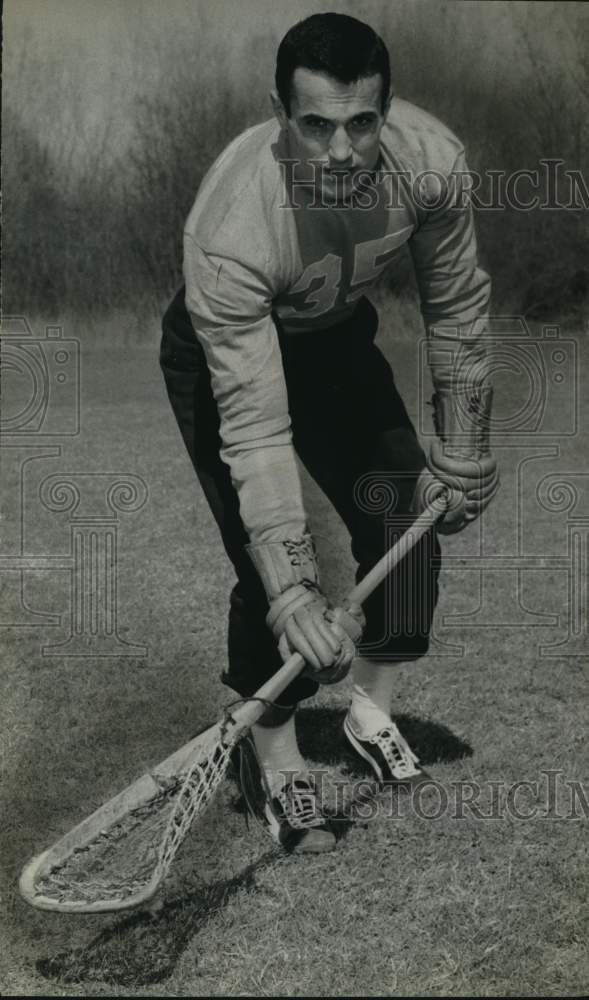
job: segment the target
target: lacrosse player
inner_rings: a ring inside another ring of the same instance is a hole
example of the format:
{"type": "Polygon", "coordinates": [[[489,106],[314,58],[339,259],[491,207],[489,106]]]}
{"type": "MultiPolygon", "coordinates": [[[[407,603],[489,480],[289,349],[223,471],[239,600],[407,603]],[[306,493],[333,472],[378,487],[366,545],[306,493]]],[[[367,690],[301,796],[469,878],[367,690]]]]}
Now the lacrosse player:
{"type": "Polygon", "coordinates": [[[321,685],[338,683],[352,667],[352,698],[342,729],[350,746],[370,765],[380,784],[413,784],[423,779],[424,770],[390,716],[396,665],[425,655],[438,591],[440,549],[436,529],[431,529],[362,607],[334,607],[322,587],[302,495],[295,453],[346,523],[360,580],[392,543],[390,512],[359,502],[356,486],[371,474],[394,494],[399,536],[422,509],[427,486],[449,485],[449,505],[437,531],[455,533],[479,517],[499,484],[495,459],[481,443],[490,405],[480,330],[488,305],[490,282],[478,266],[471,207],[465,195],[468,174],[462,144],[432,116],[392,95],[388,52],[370,26],[344,14],[313,14],[290,29],[278,49],[272,119],[246,130],[227,147],[204,178],[184,229],[184,287],[164,315],[161,364],[177,421],[238,579],[230,596],[226,684],[242,696],[252,695],[294,651],[302,654],[307,667],[252,729],[268,826],[279,844],[302,851],[329,851],[336,841],[295,737],[295,709],[321,685]],[[385,358],[374,344],[379,317],[365,294],[387,268],[393,271],[406,246],[412,255],[426,330],[430,340],[437,438],[426,459],[385,358]],[[457,347],[460,355],[463,378],[456,378],[457,347]]]}

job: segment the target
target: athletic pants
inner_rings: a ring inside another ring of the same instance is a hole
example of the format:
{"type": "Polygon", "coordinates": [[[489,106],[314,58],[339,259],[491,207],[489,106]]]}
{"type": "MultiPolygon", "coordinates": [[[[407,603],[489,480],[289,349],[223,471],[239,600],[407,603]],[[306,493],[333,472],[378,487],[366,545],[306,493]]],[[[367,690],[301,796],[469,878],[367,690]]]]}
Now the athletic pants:
{"type": "MultiPolygon", "coordinates": [[[[359,581],[415,519],[408,511],[418,474],[426,462],[389,365],[374,343],[378,322],[377,312],[367,299],[361,299],[352,317],[329,330],[285,334],[275,316],[285,373],[294,446],[302,463],[341,516],[349,532],[359,581]]],[[[196,338],[181,289],[164,315],[160,359],[169,398],[186,447],[238,578],[230,596],[228,627],[228,663],[221,680],[241,696],[252,695],[282,664],[275,639],[264,621],[269,608],[264,589],[245,549],[249,539],[240,517],[238,498],[227,466],[220,457],[219,419],[204,353],[196,338]]],[[[389,662],[414,660],[427,652],[432,618],[438,595],[440,547],[433,528],[363,605],[367,624],[358,654],[375,661],[389,662]]],[[[294,680],[276,702],[280,707],[293,705],[317,692],[317,683],[307,674],[294,680]]]]}

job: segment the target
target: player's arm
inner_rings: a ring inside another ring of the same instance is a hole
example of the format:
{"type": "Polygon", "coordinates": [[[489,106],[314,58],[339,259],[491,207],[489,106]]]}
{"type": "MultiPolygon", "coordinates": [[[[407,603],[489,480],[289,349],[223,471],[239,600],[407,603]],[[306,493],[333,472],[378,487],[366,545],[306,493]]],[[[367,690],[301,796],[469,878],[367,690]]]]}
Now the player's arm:
{"type": "MultiPolygon", "coordinates": [[[[490,278],[477,264],[477,249],[472,210],[468,193],[468,173],[464,156],[461,152],[448,179],[444,202],[435,209],[421,208],[419,226],[410,243],[420,294],[422,314],[429,340],[429,359],[434,389],[434,420],[438,439],[433,442],[428,460],[430,475],[452,487],[448,513],[438,527],[441,532],[453,533],[477,518],[493,497],[498,487],[497,463],[490,450],[488,433],[492,401],[492,388],[486,361],[485,336],[490,293],[490,278]]],[[[427,474],[418,485],[421,494],[429,483],[427,474]]]]}
{"type": "Polygon", "coordinates": [[[250,540],[248,551],[264,585],[270,605],[268,624],[273,630],[284,658],[298,651],[315,670],[329,669],[316,678],[325,682],[339,680],[348,670],[360,632],[358,621],[340,609],[331,609],[321,589],[313,541],[308,532],[300,480],[292,443],[287,393],[278,338],[271,314],[273,293],[264,275],[233,258],[207,253],[187,234],[184,249],[186,300],[195,332],[204,349],[220,419],[221,456],[229,468],[239,500],[241,517],[250,540]]]}

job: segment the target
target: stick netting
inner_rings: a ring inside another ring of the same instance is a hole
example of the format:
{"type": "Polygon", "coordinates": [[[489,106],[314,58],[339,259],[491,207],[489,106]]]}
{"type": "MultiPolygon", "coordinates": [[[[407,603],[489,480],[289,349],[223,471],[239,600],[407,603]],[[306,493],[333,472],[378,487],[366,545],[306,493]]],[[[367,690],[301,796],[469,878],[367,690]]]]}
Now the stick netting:
{"type": "Polygon", "coordinates": [[[154,777],[160,787],[153,797],[133,808],[119,820],[105,830],[97,830],[96,837],[82,846],[74,846],[67,858],[41,874],[36,880],[35,889],[37,895],[61,905],[68,904],[93,905],[127,901],[127,905],[132,905],[133,897],[142,897],[149,885],[157,884],[166,874],[195,817],[204,812],[225,775],[234,740],[219,740],[218,728],[214,740],[203,747],[197,759],[192,758],[188,766],[170,778],[154,777]]]}

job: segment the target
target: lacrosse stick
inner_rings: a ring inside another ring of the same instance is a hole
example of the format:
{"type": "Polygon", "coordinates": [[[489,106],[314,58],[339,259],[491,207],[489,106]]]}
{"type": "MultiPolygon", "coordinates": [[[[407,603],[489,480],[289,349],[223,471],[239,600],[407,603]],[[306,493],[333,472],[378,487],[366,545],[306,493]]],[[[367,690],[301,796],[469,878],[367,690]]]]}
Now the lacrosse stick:
{"type": "MultiPolygon", "coordinates": [[[[304,659],[295,653],[253,696],[225,713],[224,718],[197,736],[102,806],[24,868],[19,882],[20,892],[26,901],[40,909],[77,913],[123,910],[144,903],[154,895],[196,817],[203,814],[225,776],[232,750],[243,736],[265,711],[267,702],[275,700],[304,667],[304,659]]],[[[349,603],[362,604],[444,512],[443,492],[424,511],[389,551],[348,595],[349,603]]]]}

